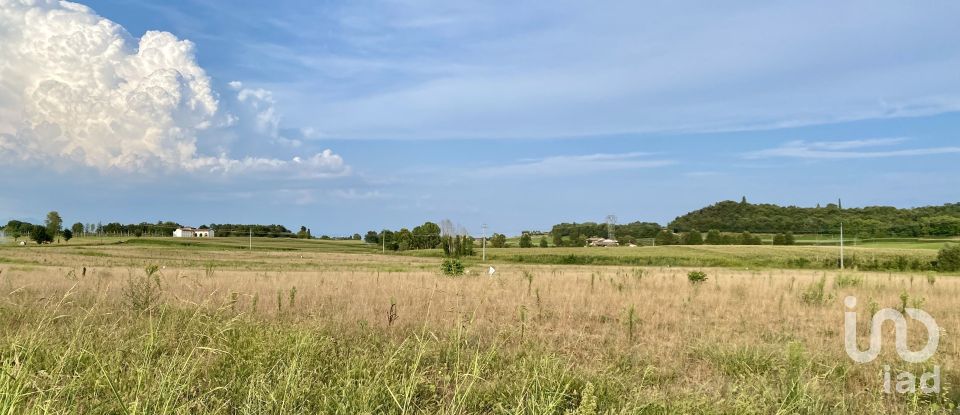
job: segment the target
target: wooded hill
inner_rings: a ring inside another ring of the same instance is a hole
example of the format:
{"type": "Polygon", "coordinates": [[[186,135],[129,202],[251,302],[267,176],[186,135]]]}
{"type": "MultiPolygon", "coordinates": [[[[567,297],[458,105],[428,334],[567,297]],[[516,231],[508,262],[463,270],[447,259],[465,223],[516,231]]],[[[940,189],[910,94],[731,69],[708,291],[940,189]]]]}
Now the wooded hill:
{"type": "Polygon", "coordinates": [[[702,232],[715,229],[724,232],[777,233],[791,231],[798,234],[838,233],[841,221],[846,235],[864,237],[899,237],[960,236],[960,203],[911,208],[900,208],[885,206],[873,206],[858,208],[843,208],[835,203],[811,208],[770,204],[751,204],[744,199],[740,202],[724,201],[683,215],[670,222],[668,228],[676,232],[685,232],[695,229],[702,232]]]}

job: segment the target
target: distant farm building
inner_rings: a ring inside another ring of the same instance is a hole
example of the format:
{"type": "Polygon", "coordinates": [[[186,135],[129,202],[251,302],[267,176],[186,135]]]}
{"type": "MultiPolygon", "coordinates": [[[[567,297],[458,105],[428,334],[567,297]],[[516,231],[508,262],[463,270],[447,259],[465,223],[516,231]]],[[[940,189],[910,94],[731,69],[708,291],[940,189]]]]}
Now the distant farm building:
{"type": "Polygon", "coordinates": [[[173,237],[184,237],[188,238],[199,237],[214,237],[214,231],[211,229],[200,229],[189,227],[184,227],[178,228],[173,232],[173,237]]]}
{"type": "Polygon", "coordinates": [[[587,245],[595,247],[614,247],[619,246],[618,241],[611,239],[601,238],[597,237],[587,238],[587,245]]]}

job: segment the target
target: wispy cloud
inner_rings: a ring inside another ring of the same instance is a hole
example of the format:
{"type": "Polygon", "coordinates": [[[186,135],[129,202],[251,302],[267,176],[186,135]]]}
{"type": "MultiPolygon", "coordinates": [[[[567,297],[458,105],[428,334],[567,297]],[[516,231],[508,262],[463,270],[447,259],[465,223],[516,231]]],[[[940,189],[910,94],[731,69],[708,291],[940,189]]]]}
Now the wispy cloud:
{"type": "Polygon", "coordinates": [[[510,176],[514,177],[531,176],[557,176],[619,170],[628,170],[654,168],[675,164],[675,161],[667,159],[656,159],[648,158],[653,154],[642,152],[627,152],[625,153],[601,153],[582,155],[570,155],[552,156],[535,159],[523,159],[511,164],[490,167],[482,169],[478,172],[480,176],[491,177],[510,176]]]}
{"type": "MultiPolygon", "coordinates": [[[[950,17],[957,5],[941,5],[942,9],[919,9],[891,2],[879,7],[867,2],[839,5],[827,2],[727,6],[663,4],[653,14],[643,2],[612,2],[601,6],[562,2],[562,7],[523,3],[505,9],[496,2],[459,2],[413,1],[342,8],[335,41],[354,47],[291,60],[302,67],[295,85],[275,87],[294,99],[311,103],[297,106],[292,116],[319,123],[336,138],[517,138],[585,137],[627,133],[761,130],[866,119],[927,115],[960,110],[960,91],[953,80],[960,50],[945,41],[958,33],[950,17]],[[821,14],[828,9],[835,18],[820,31],[811,31],[801,22],[821,14]],[[911,59],[890,59],[890,50],[901,52],[911,59]],[[692,30],[677,30],[679,21],[692,30]],[[497,22],[498,30],[490,30],[490,22],[497,22]]],[[[294,56],[307,56],[300,50],[293,50],[294,56]]]]}
{"type": "Polygon", "coordinates": [[[917,156],[948,154],[960,154],[960,147],[953,146],[939,147],[888,149],[875,149],[879,147],[889,147],[904,143],[909,139],[897,137],[899,138],[878,138],[838,141],[809,141],[799,140],[787,142],[778,147],[745,153],[744,158],[751,159],[782,158],[819,159],[858,159],[917,156]]]}
{"type": "Polygon", "coordinates": [[[350,188],[348,189],[334,189],[327,194],[334,198],[344,200],[360,200],[383,199],[391,196],[378,190],[364,191],[350,188]]]}

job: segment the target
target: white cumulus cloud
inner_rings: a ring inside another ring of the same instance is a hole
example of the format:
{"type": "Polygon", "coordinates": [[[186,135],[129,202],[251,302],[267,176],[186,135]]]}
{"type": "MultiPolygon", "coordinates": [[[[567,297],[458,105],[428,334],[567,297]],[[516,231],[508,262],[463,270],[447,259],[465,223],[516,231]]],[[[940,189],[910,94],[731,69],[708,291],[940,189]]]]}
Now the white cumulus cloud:
{"type": "Polygon", "coordinates": [[[134,38],[121,26],[97,15],[89,8],[74,3],[53,1],[0,0],[0,160],[87,166],[103,171],[218,172],[225,173],[275,171],[305,177],[324,177],[344,174],[350,170],[341,157],[328,150],[306,157],[283,159],[250,156],[230,157],[226,151],[215,154],[203,154],[198,148],[204,134],[212,130],[253,127],[233,133],[240,137],[265,137],[276,142],[283,142],[270,91],[243,88],[239,82],[229,84],[236,99],[252,109],[240,114],[229,113],[221,108],[220,96],[212,89],[210,78],[196,60],[194,44],[166,32],[148,31],[139,39],[134,38]]]}

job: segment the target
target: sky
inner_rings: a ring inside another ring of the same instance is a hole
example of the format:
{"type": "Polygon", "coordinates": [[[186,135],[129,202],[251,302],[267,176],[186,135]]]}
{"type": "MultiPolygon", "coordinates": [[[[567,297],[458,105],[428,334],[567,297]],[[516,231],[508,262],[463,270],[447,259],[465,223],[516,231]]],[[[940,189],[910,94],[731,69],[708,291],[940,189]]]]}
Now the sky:
{"type": "Polygon", "coordinates": [[[548,229],[555,223],[605,220],[666,222],[692,210],[726,199],[805,206],[842,200],[845,207],[879,205],[906,207],[960,202],[960,24],[960,3],[939,0],[920,4],[889,1],[732,2],[642,1],[569,2],[396,0],[384,1],[97,1],[82,2],[0,0],[0,219],[41,221],[47,211],[58,210],[67,223],[172,221],[195,226],[212,223],[279,223],[291,228],[307,225],[314,234],[344,235],[450,219],[476,234],[484,222],[493,233],[548,229]]]}

